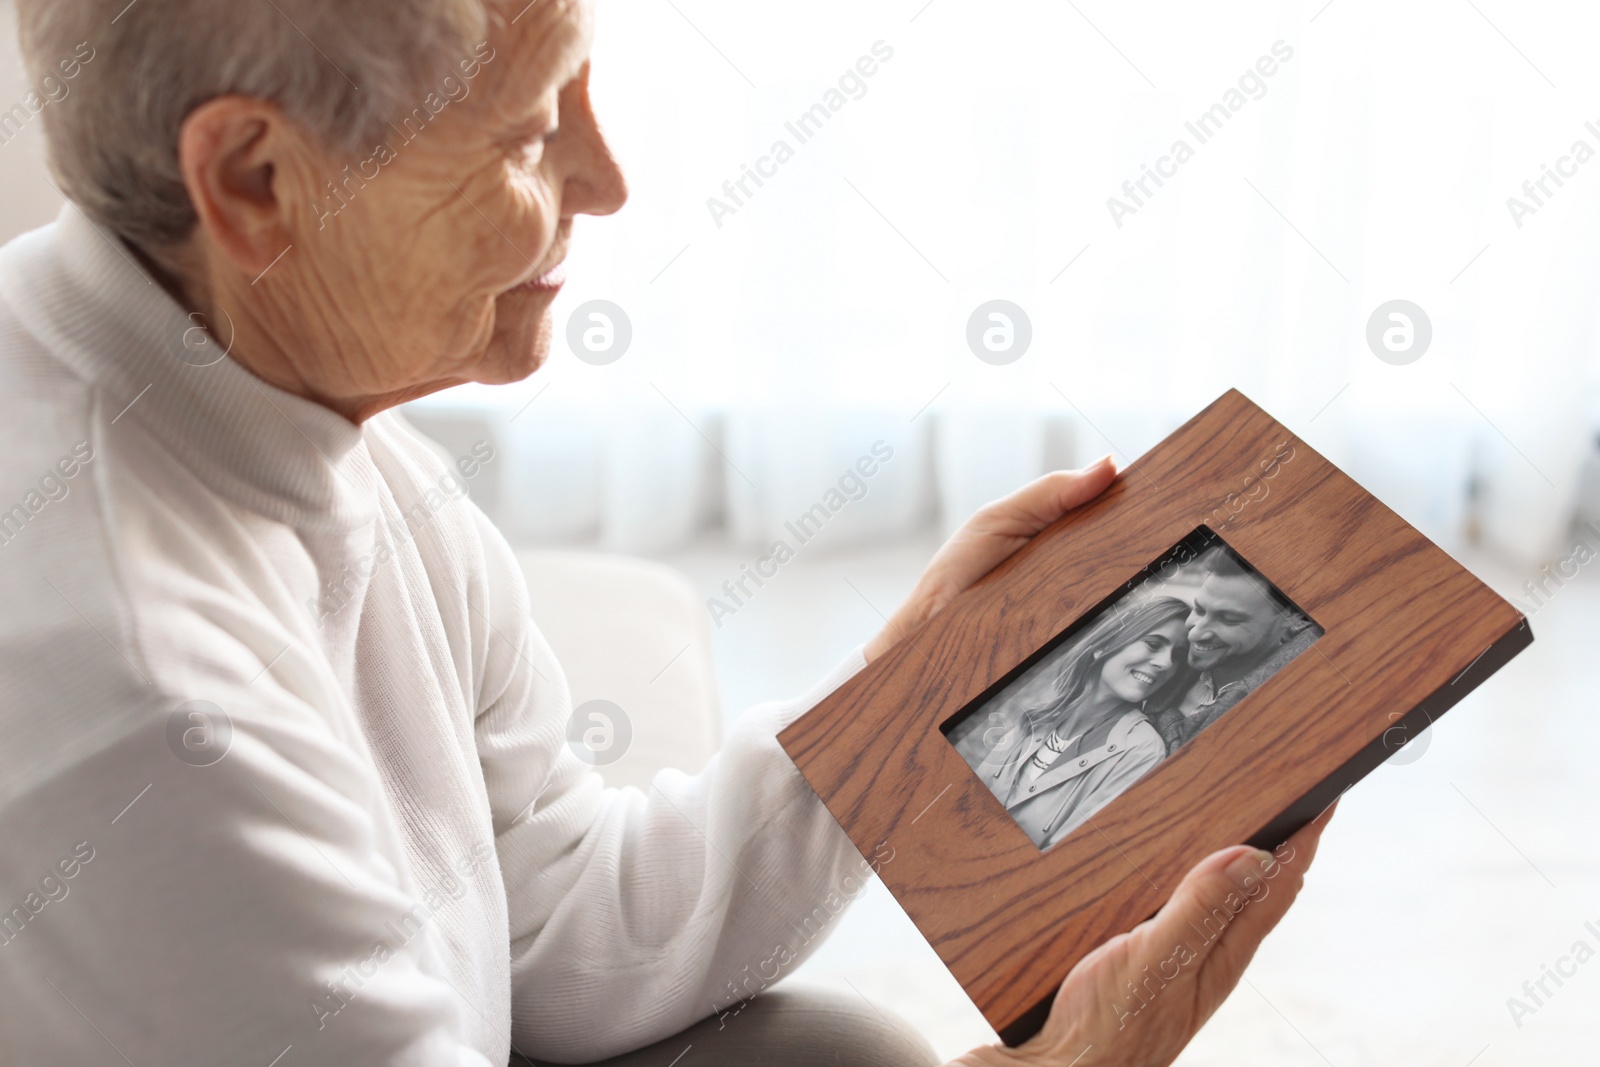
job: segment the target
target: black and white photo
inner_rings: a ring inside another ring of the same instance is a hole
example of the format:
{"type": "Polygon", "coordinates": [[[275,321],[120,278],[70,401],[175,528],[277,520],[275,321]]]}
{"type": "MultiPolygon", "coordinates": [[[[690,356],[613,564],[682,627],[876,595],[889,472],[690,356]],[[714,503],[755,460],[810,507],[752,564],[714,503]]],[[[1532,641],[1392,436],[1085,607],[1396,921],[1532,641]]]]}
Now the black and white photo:
{"type": "Polygon", "coordinates": [[[1324,630],[1208,528],[1201,527],[1130,581],[1112,601],[1062,634],[1042,657],[945,728],[949,740],[1034,843],[1044,849],[1053,846],[1253,692],[1319,638],[1324,630]]]}

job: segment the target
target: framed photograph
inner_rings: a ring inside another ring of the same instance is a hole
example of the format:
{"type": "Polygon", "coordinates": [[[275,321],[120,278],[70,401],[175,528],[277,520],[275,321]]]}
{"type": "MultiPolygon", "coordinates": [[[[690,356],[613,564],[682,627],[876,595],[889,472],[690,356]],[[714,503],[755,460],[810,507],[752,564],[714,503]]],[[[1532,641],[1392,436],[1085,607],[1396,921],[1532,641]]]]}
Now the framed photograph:
{"type": "Polygon", "coordinates": [[[1103,605],[1074,623],[1000,683],[998,691],[980,698],[940,728],[1020,828],[1043,850],[1058,843],[1315,643],[1325,631],[1207,527],[1202,525],[1141,571],[1103,605]]]}
{"type": "Polygon", "coordinates": [[[1050,528],[780,734],[780,742],[865,857],[895,851],[879,875],[1004,1041],[1015,1045],[1038,1031],[1060,981],[1089,950],[1158,911],[1189,867],[1217,849],[1241,842],[1273,849],[1528,645],[1533,636],[1521,613],[1237,391],[1229,392],[1124,471],[1104,494],[1050,528]]]}

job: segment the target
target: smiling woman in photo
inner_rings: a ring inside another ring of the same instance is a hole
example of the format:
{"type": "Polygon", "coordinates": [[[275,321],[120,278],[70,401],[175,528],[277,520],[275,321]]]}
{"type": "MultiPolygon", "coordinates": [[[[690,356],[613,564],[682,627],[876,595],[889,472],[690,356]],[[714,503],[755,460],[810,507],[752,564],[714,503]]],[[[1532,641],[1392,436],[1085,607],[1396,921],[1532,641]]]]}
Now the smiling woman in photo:
{"type": "Polygon", "coordinates": [[[1186,656],[1185,620],[1190,607],[1178,598],[1162,596],[1103,618],[1062,657],[1042,699],[1036,697],[1012,710],[996,710],[977,722],[980,727],[955,740],[957,749],[1040,848],[1051,847],[1162,761],[1167,750],[1142,710],[1147,701],[1167,690],[1186,656]]]}

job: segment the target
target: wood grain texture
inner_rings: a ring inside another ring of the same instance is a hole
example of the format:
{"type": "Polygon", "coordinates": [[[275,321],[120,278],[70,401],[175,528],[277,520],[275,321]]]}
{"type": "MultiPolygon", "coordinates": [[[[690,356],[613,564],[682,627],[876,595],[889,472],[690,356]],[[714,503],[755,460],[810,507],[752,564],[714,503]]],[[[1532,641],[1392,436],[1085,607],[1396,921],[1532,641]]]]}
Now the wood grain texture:
{"type": "Polygon", "coordinates": [[[1235,390],[1229,392],[1124,471],[1103,495],[1050,528],[779,735],[782,745],[864,856],[886,841],[897,856],[879,874],[996,1031],[1013,1044],[1035,1032],[1060,980],[1095,946],[1157,912],[1188,868],[1207,854],[1237,842],[1275,845],[1388,755],[1384,734],[1403,720],[1414,735],[1532,639],[1521,613],[1235,390]],[[1327,631],[1313,646],[1054,848],[1040,852],[942,735],[938,727],[993,687],[1030,656],[1204,523],[1327,631]],[[1262,466],[1286,444],[1294,451],[1268,481],[1259,480],[1262,466]]]}

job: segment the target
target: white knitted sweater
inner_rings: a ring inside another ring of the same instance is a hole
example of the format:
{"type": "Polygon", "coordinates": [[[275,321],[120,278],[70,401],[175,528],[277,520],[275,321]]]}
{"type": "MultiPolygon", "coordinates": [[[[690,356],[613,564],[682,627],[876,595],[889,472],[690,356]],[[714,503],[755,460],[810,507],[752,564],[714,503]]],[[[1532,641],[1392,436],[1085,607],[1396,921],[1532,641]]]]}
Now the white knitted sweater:
{"type": "Polygon", "coordinates": [[[264,384],[226,357],[112,239],[69,206],[56,223],[0,249],[0,927],[0,1059],[18,1064],[503,1066],[512,1045],[529,1056],[567,1062],[609,1055],[668,1035],[787,972],[817,943],[815,915],[834,916],[864,864],[776,744],[773,735],[862,665],[859,651],[803,699],[753,710],[701,775],[662,772],[648,792],[609,789],[564,743],[570,700],[561,669],[530,620],[524,580],[506,543],[462,493],[461,479],[392,412],[357,427],[329,410],[264,384]]]}

